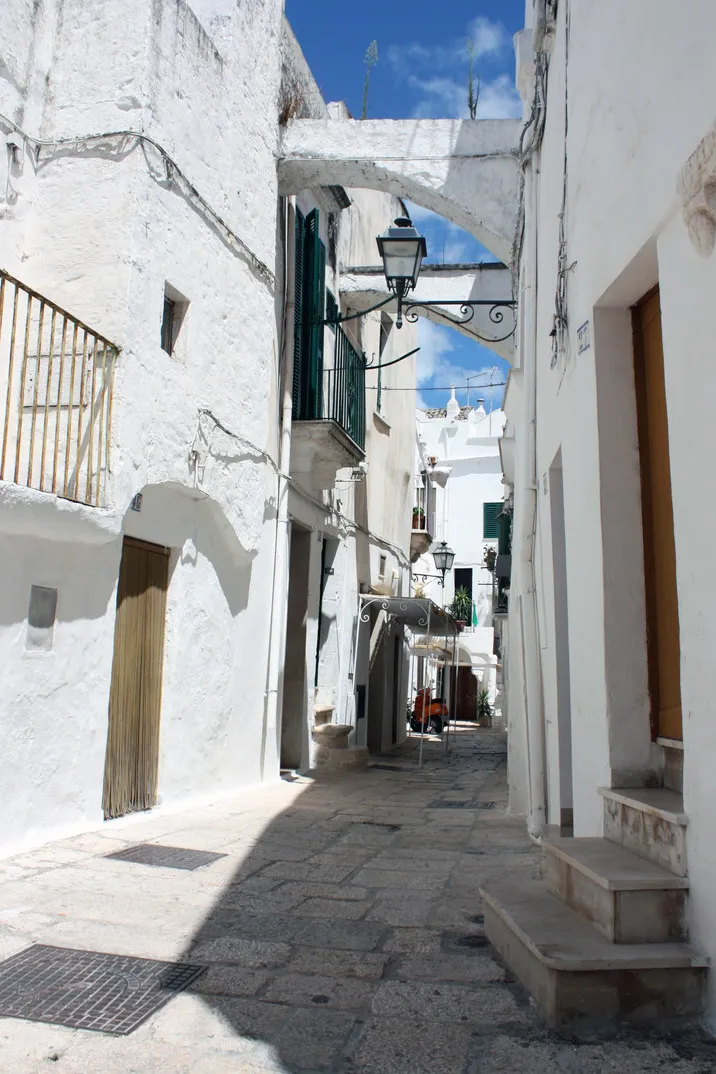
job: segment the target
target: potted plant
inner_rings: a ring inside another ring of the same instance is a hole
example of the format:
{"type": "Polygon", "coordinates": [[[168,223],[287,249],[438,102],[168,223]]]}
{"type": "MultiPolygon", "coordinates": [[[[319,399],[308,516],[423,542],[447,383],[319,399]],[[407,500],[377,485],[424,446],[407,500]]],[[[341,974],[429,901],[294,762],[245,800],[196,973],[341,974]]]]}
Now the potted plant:
{"type": "Polygon", "coordinates": [[[472,599],[468,591],[465,587],[461,587],[456,590],[453,600],[448,609],[449,613],[456,621],[460,629],[464,629],[465,625],[471,620],[472,612],[472,599]]]}
{"type": "Polygon", "coordinates": [[[497,550],[493,547],[487,547],[484,552],[484,564],[490,573],[494,573],[497,555],[497,550]]]}
{"type": "Polygon", "coordinates": [[[490,727],[492,718],[492,709],[489,700],[489,694],[487,689],[484,688],[478,691],[476,706],[477,723],[479,727],[490,727]]]}
{"type": "Polygon", "coordinates": [[[423,509],[416,506],[413,508],[412,517],[412,529],[417,530],[421,530],[425,529],[425,513],[423,509]]]}

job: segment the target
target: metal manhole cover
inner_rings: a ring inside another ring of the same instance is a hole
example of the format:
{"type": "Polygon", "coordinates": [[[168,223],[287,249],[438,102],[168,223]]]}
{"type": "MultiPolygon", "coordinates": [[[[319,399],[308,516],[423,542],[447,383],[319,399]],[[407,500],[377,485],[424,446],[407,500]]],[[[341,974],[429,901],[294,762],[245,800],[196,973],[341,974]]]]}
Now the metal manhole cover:
{"type": "Polygon", "coordinates": [[[129,956],[35,945],[0,963],[0,1016],[17,1018],[121,1035],[130,1033],[171,999],[174,994],[184,989],[203,973],[205,967],[193,964],[173,963],[129,956]]]}
{"type": "Polygon", "coordinates": [[[107,858],[148,865],[187,870],[195,870],[227,855],[219,853],[164,846],[155,844],[142,844],[106,855],[107,858]]]}

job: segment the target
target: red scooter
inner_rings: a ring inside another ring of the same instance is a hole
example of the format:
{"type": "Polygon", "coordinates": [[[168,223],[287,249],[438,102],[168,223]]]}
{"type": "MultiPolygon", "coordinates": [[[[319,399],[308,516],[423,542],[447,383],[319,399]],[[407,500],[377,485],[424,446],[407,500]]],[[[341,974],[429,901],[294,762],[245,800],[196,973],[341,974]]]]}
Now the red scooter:
{"type": "Polygon", "coordinates": [[[424,688],[418,691],[409,720],[410,729],[416,733],[431,732],[440,735],[448,718],[448,708],[442,699],[432,700],[429,688],[424,688]]]}

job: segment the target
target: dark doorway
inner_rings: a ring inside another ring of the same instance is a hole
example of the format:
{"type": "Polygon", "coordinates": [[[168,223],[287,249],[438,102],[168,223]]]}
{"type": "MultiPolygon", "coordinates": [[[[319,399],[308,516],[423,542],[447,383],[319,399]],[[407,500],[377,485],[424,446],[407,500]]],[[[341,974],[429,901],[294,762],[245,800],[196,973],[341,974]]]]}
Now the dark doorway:
{"type": "Polygon", "coordinates": [[[391,740],[393,745],[397,744],[400,713],[405,707],[401,689],[402,681],[402,645],[403,641],[401,632],[394,639],[393,668],[393,703],[391,740]]]}
{"type": "Polygon", "coordinates": [[[292,523],[291,529],[288,604],[281,732],[281,769],[296,769],[301,767],[306,721],[307,688],[306,671],[306,634],[311,532],[292,523]]]}

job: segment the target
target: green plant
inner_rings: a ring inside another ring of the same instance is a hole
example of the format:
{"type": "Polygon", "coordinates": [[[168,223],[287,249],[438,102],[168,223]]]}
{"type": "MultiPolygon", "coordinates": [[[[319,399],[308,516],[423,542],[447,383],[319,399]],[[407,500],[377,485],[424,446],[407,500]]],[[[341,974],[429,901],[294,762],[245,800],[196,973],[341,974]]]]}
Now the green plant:
{"type": "Polygon", "coordinates": [[[489,700],[489,695],[488,690],[483,688],[479,690],[477,695],[476,710],[477,719],[480,724],[484,726],[490,726],[492,717],[492,709],[489,700]]]}
{"type": "Polygon", "coordinates": [[[472,599],[468,591],[465,587],[461,587],[456,590],[452,601],[449,607],[449,612],[454,618],[468,623],[471,621],[472,609],[472,599]]]}
{"type": "Polygon", "coordinates": [[[490,573],[494,573],[496,562],[497,552],[495,548],[491,547],[487,547],[484,552],[484,564],[490,573]]]}
{"type": "Polygon", "coordinates": [[[475,88],[474,70],[475,45],[471,38],[467,40],[467,51],[469,63],[468,88],[468,105],[470,117],[474,121],[476,118],[477,110],[480,92],[480,79],[478,74],[477,79],[477,84],[475,88]]]}
{"type": "Polygon", "coordinates": [[[367,118],[368,95],[370,73],[371,69],[378,61],[378,49],[377,40],[373,40],[367,49],[364,60],[366,68],[361,119],[363,120],[367,118]]]}

